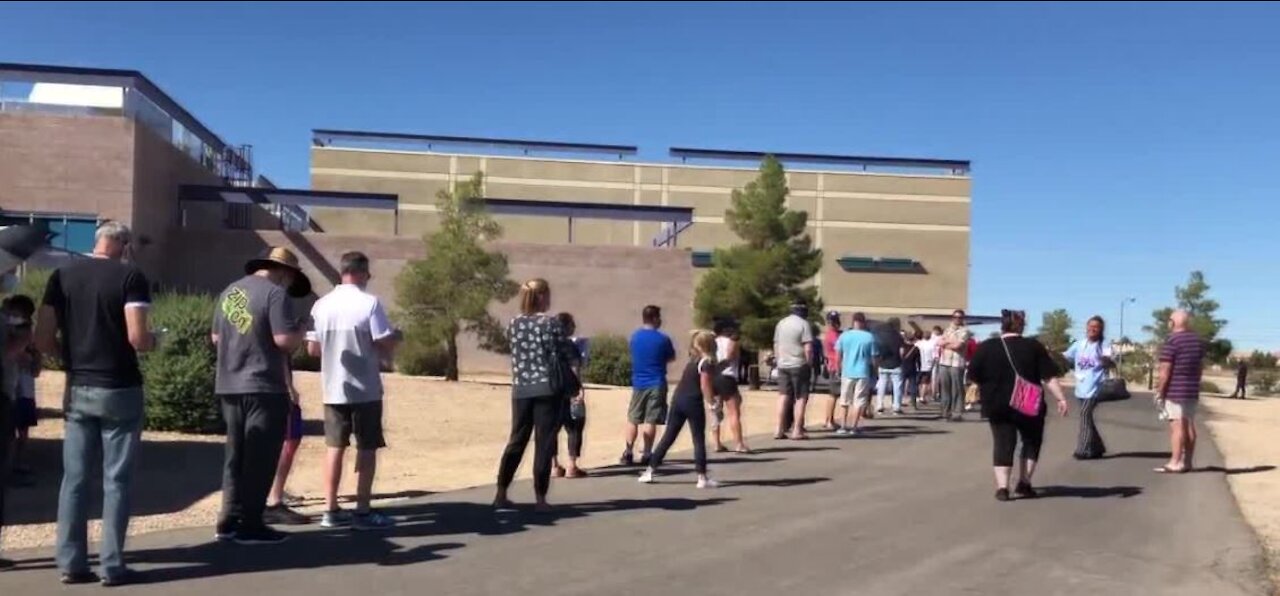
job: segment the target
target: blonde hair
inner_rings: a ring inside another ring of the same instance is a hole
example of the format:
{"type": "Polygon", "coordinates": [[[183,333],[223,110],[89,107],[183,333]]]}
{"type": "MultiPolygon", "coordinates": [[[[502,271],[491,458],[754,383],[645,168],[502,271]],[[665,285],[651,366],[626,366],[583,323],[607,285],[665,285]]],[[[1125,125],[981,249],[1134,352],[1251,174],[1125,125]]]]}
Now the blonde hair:
{"type": "Polygon", "coordinates": [[[519,294],[520,312],[524,315],[532,315],[547,310],[550,305],[550,286],[545,279],[535,278],[527,281],[520,287],[519,294]]]}
{"type": "Polygon", "coordinates": [[[696,329],[690,332],[689,339],[689,354],[691,358],[706,358],[714,365],[716,362],[716,336],[713,332],[703,329],[696,329]]]}

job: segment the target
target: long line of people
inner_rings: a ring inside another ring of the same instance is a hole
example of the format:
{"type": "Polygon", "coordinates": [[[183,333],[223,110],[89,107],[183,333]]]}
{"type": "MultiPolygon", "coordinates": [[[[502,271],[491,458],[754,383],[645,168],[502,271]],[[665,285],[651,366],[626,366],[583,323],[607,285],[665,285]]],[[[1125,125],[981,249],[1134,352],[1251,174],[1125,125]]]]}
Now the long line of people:
{"type": "MultiPolygon", "coordinates": [[[[383,440],[381,369],[402,340],[378,298],[365,289],[372,275],[368,256],[351,251],[340,258],[341,284],[313,305],[310,316],[297,316],[289,298],[309,295],[312,286],[291,250],[274,246],[246,264],[245,275],[220,293],[210,335],[217,352],[215,388],[227,427],[221,510],[214,538],[241,544],[275,544],[289,538],[271,525],[310,523],[310,519],[286,506],[284,488],[300,438],[301,416],[288,356],[301,345],[321,361],[326,446],[324,527],[374,531],[395,526],[395,520],[371,508],[372,485],[383,440]],[[353,438],[357,449],[355,510],[342,510],[337,498],[345,454],[353,438]]],[[[150,288],[142,272],[125,261],[132,237],[127,227],[111,221],[98,229],[94,257],[60,268],[51,276],[39,310],[18,300],[6,301],[4,395],[27,396],[22,380],[38,374],[39,353],[60,357],[67,372],[63,479],[58,510],[57,564],[63,583],[128,584],[137,579],[124,560],[132,476],[142,427],[143,393],[137,354],[153,349],[164,337],[149,326],[150,288]],[[95,466],[102,467],[104,494],[100,576],[91,573],[87,551],[88,481],[95,466]]],[[[896,317],[874,326],[863,313],[852,313],[847,331],[838,312],[826,313],[826,329],[817,334],[802,303],[776,325],[773,346],[779,392],[775,439],[807,441],[806,410],[814,380],[826,376],[829,389],[822,429],[843,436],[863,434],[862,420],[937,401],[941,421],[963,420],[967,383],[976,386],[978,407],[991,428],[997,500],[1036,497],[1033,478],[1043,440],[1048,392],[1062,416],[1069,406],[1057,380],[1062,372],[1041,343],[1023,335],[1026,323],[1023,311],[1003,310],[999,335],[978,344],[959,309],[946,329],[904,331],[896,317]],[[1015,452],[1019,439],[1023,445],[1011,491],[1015,452]]],[[[662,309],[650,304],[641,313],[642,327],[631,336],[632,392],[620,465],[640,465],[639,482],[652,483],[685,425],[692,433],[697,488],[720,486],[709,474],[706,448],[709,429],[717,452],[725,451],[721,428],[726,425],[736,452],[747,454],[739,376],[742,356],[736,325],[728,320],[689,334],[689,353],[669,403],[667,367],[678,358],[671,338],[662,332],[662,309]]],[[[510,322],[512,413],[510,438],[499,459],[494,507],[513,508],[508,492],[531,438],[534,443],[533,480],[536,511],[547,511],[551,477],[579,478],[587,411],[581,372],[588,353],[571,314],[551,315],[551,286],[536,278],[520,286],[520,314],[510,322]],[[568,432],[567,467],[559,465],[558,436],[568,432]]],[[[1172,335],[1161,356],[1161,379],[1157,394],[1162,416],[1170,420],[1172,456],[1158,471],[1178,474],[1191,469],[1195,446],[1194,417],[1203,347],[1187,329],[1187,313],[1175,312],[1172,335]]],[[[1104,340],[1105,323],[1097,316],[1088,322],[1086,337],[1064,352],[1074,371],[1081,414],[1076,459],[1097,459],[1107,451],[1094,418],[1114,366],[1104,340]]]]}

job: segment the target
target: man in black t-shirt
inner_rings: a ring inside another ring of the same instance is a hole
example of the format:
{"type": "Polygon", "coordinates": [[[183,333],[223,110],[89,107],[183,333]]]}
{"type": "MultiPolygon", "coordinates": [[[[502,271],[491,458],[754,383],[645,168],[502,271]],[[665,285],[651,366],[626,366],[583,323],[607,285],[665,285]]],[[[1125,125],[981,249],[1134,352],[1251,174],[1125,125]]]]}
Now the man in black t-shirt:
{"type": "Polygon", "coordinates": [[[74,584],[98,581],[90,570],[87,552],[88,495],[94,457],[100,447],[104,489],[100,559],[103,586],[128,584],[133,579],[122,558],[130,513],[127,506],[133,462],[138,452],[144,411],[142,381],[137,354],[152,349],[156,338],[148,329],[147,315],[151,299],[147,278],[135,267],[122,261],[131,242],[131,231],[121,223],[107,222],[97,229],[93,258],[75,261],[53,272],[46,287],[36,331],[36,345],[47,355],[60,357],[66,372],[64,472],[58,510],[57,561],[63,583],[74,584]]]}
{"type": "Polygon", "coordinates": [[[877,327],[874,333],[878,355],[875,362],[878,372],[876,405],[878,413],[883,413],[886,398],[892,395],[892,410],[895,415],[902,415],[903,376],[902,371],[902,359],[904,344],[901,332],[901,323],[899,318],[890,318],[885,324],[877,327]]]}

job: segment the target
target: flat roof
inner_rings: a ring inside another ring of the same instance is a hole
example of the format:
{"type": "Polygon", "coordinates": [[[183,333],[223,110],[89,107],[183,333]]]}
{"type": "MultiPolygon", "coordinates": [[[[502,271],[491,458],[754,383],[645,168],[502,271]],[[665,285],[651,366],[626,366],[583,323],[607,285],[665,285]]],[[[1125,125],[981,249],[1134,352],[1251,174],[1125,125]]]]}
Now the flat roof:
{"type": "Polygon", "coordinates": [[[731,150],[696,148],[670,147],[669,155],[683,160],[692,159],[701,159],[758,162],[770,155],[783,162],[838,165],[961,170],[968,172],[971,162],[967,160],[957,160],[926,158],[867,156],[800,153],[731,150]]]}
{"type": "Polygon", "coordinates": [[[513,215],[556,216],[587,219],[608,219],[628,221],[646,221],[666,223],[692,223],[694,208],[688,207],[652,206],[603,203],[594,203],[494,198],[486,197],[482,199],[490,213],[513,215]]]}
{"type": "Polygon", "coordinates": [[[204,142],[220,152],[226,151],[228,144],[138,70],[131,70],[0,62],[0,79],[41,82],[98,85],[129,87],[137,89],[185,127],[199,135],[204,142]]]}
{"type": "Polygon", "coordinates": [[[599,153],[616,154],[620,156],[637,154],[637,146],[624,145],[538,140],[526,140],[503,138],[395,133],[351,130],[313,129],[313,143],[319,146],[329,146],[335,143],[348,142],[356,142],[372,144],[425,144],[429,148],[435,145],[483,147],[496,147],[532,151],[551,151],[585,153],[599,153]]]}
{"type": "Polygon", "coordinates": [[[215,202],[245,204],[270,204],[321,207],[396,210],[398,206],[398,195],[392,194],[348,192],[302,189],[286,189],[228,186],[182,185],[179,191],[179,200],[185,201],[215,202]]]}

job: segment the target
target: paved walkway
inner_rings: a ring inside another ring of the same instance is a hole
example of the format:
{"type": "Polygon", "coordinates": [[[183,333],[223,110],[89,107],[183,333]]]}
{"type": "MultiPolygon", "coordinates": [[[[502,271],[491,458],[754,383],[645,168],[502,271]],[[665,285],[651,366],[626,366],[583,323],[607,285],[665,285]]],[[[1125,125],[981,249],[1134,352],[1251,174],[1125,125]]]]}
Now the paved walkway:
{"type": "MultiPolygon", "coordinates": [[[[1207,443],[1199,461],[1211,470],[1177,477],[1152,474],[1167,444],[1145,398],[1100,408],[1100,423],[1114,455],[1107,460],[1083,463],[1071,459],[1075,417],[1051,424],[1038,481],[1046,496],[1039,500],[998,504],[991,496],[988,430],[981,422],[950,424],[910,417],[873,421],[868,437],[847,439],[817,434],[809,443],[757,441],[757,456],[716,456],[711,471],[728,485],[718,491],[697,491],[686,464],[654,486],[637,485],[631,471],[602,470],[595,479],[555,482],[552,500],[564,506],[559,514],[540,516],[529,511],[495,514],[487,508],[490,487],[409,500],[390,510],[403,522],[390,532],[358,534],[314,528],[279,546],[244,547],[211,543],[209,528],[139,536],[130,543],[132,565],[147,575],[149,584],[127,588],[130,593],[193,596],[237,594],[284,596],[436,594],[455,596],[494,594],[620,595],[667,593],[710,595],[919,594],[1174,594],[1223,596],[1267,593],[1260,549],[1231,498],[1223,474],[1250,470],[1221,470],[1221,456],[1207,443]]],[[[44,594],[76,590],[57,586],[48,551],[13,553],[20,568],[0,574],[3,594],[44,594]]],[[[530,500],[528,483],[514,488],[513,498],[530,500]]],[[[617,445],[588,445],[589,449],[614,449],[617,445]]]]}

